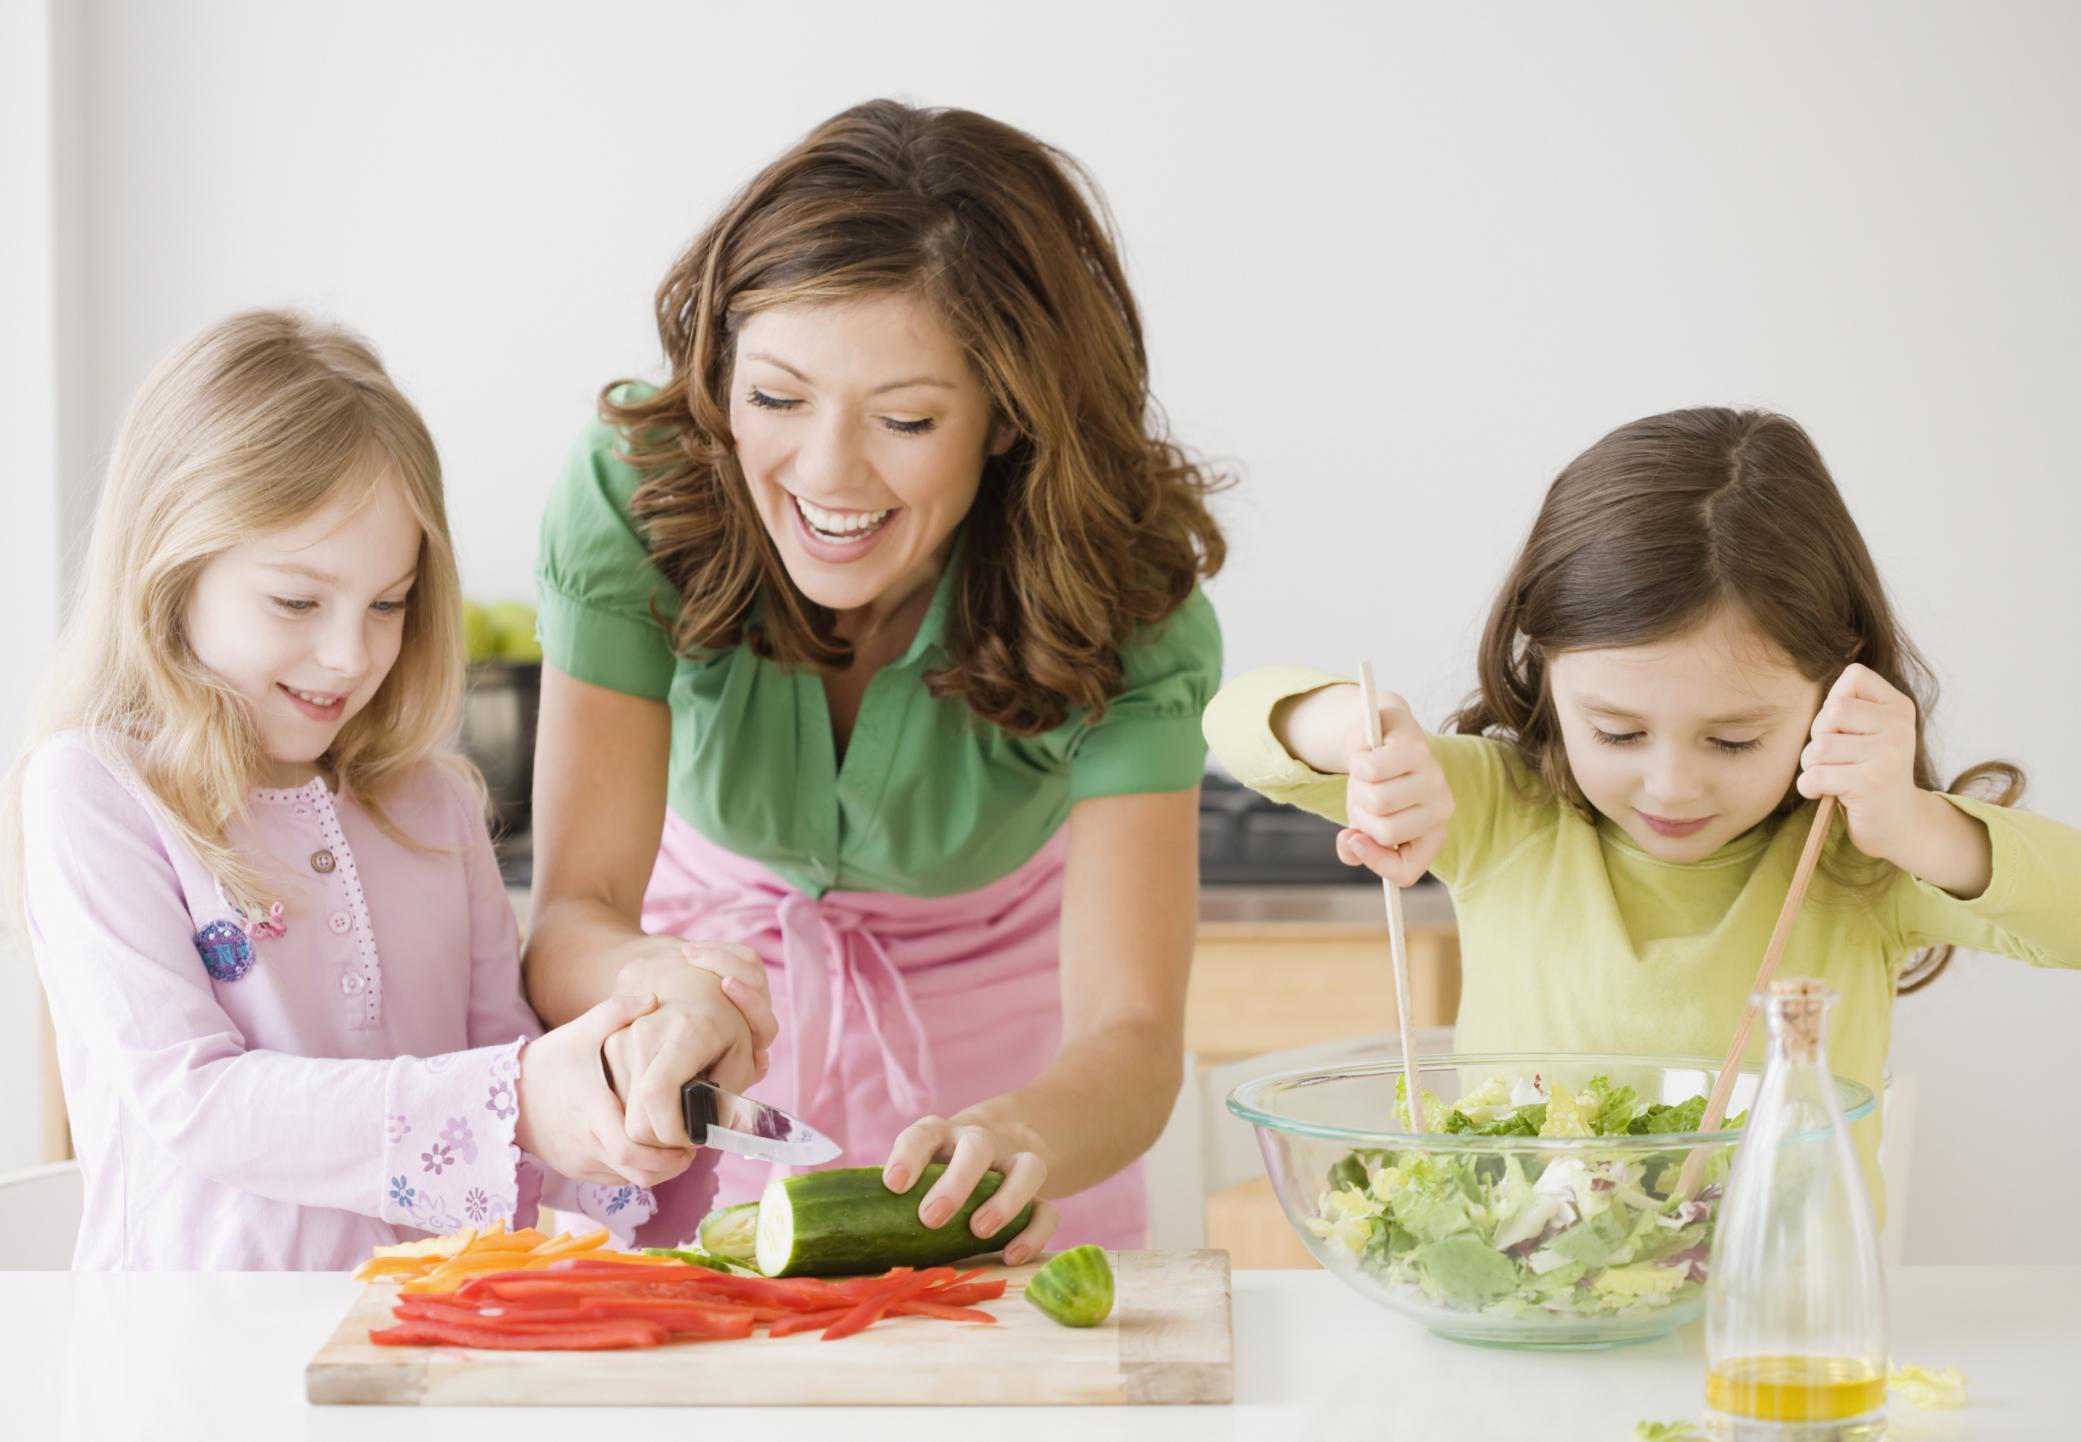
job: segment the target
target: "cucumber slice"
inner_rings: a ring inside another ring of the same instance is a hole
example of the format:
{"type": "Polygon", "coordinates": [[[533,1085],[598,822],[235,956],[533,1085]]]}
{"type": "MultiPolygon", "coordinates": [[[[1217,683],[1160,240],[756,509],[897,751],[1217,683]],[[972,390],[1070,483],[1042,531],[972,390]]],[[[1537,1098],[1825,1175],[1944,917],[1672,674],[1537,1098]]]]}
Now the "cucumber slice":
{"type": "Polygon", "coordinates": [[[1114,1279],[1107,1256],[1099,1246],[1088,1244],[1075,1247],[1054,1256],[1030,1279],[1025,1290],[1026,1299],[1057,1323],[1071,1327],[1094,1327],[1107,1319],[1114,1306],[1114,1279]]]}
{"type": "Polygon", "coordinates": [[[760,1206],[759,1201],[749,1201],[711,1212],[700,1224],[697,1235],[700,1249],[714,1256],[747,1265],[752,1261],[760,1206]]]}
{"type": "Polygon", "coordinates": [[[753,1267],[694,1248],[666,1248],[648,1247],[643,1249],[646,1255],[669,1257],[684,1263],[730,1274],[753,1276],[759,1275],[753,1267]]]}
{"type": "Polygon", "coordinates": [[[1027,1226],[1033,1214],[1031,1204],[990,1238],[977,1238],[969,1229],[973,1214],[1003,1184],[1002,1174],[988,1170],[964,1204],[942,1226],[927,1229],[918,1218],[919,1203],[946,1168],[933,1162],[906,1193],[893,1193],[883,1184],[880,1168],[848,1168],[801,1174],[771,1181],[758,1204],[755,1256],[758,1269],[767,1276],[878,1274],[894,1266],[931,1267],[1001,1248],[1027,1226]]]}

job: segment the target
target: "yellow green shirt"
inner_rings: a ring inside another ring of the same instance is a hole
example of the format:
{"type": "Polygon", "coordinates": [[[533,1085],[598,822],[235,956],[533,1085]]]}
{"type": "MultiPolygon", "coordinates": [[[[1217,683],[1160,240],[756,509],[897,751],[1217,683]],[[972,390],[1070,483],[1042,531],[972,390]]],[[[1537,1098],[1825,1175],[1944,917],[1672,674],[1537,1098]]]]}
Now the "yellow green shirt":
{"type": "MultiPolygon", "coordinates": [[[[1718,1057],[1730,1044],[1813,818],[1812,804],[1760,825],[1699,862],[1673,863],[1651,857],[1608,820],[1592,820],[1531,776],[1509,744],[1487,737],[1431,735],[1427,739],[1454,792],[1455,812],[1432,870],[1451,890],[1460,933],[1463,977],[1455,1046],[1469,1052],[1566,1051],[1718,1057]]],[[[1965,901],[1897,869],[1870,887],[1852,890],[1828,879],[1830,851],[1853,860],[1846,834],[1831,839],[1788,943],[1780,975],[1821,977],[1840,995],[1827,1042],[1832,1070],[1879,1092],[1890,1041],[1894,982],[1905,959],[1927,946],[1950,943],[2046,966],[2081,967],[2081,831],[2033,814],[1952,795],[1946,799],[1986,825],[1992,846],[1992,879],[1982,896],[1965,901]]],[[[1270,726],[1278,701],[1348,679],[1312,669],[1273,667],[1250,672],[1222,688],[1203,722],[1212,751],[1238,780],[1269,797],[1344,822],[1346,777],[1321,775],[1287,753],[1270,726]]],[[[1854,1129],[1878,1206],[1877,1114],[1854,1129]]],[[[1748,1058],[1760,1064],[1766,1031],[1757,1023],[1748,1058]]]]}

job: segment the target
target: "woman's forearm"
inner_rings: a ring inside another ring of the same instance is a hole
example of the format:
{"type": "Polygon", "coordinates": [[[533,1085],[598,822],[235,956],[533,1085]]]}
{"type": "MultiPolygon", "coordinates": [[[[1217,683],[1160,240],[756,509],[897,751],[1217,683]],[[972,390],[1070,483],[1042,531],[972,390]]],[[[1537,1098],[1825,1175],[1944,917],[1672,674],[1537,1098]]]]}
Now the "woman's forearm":
{"type": "Polygon", "coordinates": [[[624,970],[645,952],[646,935],[611,906],[587,897],[546,898],[533,917],[522,961],[530,1004],[549,1026],[560,1026],[622,988],[624,970]]]}
{"type": "Polygon", "coordinates": [[[1065,1044],[1052,1065],[1026,1087],[981,1102],[952,1118],[956,1124],[973,1122],[1016,1137],[1048,1164],[1043,1194],[1054,1198],[1080,1192],[1114,1175],[1148,1150],[1168,1121],[1180,1087],[1183,1050],[1179,1029],[1145,1021],[1128,1021],[1112,1025],[1065,1044]]]}

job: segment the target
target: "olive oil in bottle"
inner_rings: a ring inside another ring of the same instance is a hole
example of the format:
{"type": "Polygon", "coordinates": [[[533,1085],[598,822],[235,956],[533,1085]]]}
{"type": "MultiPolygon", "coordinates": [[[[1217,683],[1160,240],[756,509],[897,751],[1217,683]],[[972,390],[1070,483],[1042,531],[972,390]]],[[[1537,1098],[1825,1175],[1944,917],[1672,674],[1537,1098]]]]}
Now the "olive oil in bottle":
{"type": "Polygon", "coordinates": [[[1708,1280],[1706,1397],[1709,1431],[1728,1442],[1867,1442],[1884,1434],[1887,1364],[1884,1287],[1871,1209],[1825,1057],[1825,1018],[1836,997],[1816,980],[1786,980],[1773,984],[1763,1002],[1770,1029],[1769,1053],[1720,1211],[1708,1280]]]}

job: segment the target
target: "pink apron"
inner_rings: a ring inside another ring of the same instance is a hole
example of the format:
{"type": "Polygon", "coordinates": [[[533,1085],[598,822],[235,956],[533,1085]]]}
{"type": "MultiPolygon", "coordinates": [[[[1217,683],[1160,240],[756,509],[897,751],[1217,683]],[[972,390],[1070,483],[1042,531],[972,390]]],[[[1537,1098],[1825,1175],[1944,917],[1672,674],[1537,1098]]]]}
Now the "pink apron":
{"type": "MultiPolygon", "coordinates": [[[[647,932],[749,944],[766,962],[780,1028],[767,1077],[750,1094],[793,1112],[830,1135],[844,1150],[835,1166],[881,1166],[898,1132],[925,1114],[948,1115],[1031,1082],[1057,1055],[1061,1022],[1058,938],[1066,836],[1061,830],[1029,861],[988,887],[945,898],[834,891],[812,899],[760,865],[716,845],[668,809],[661,847],[644,902],[642,921],[647,932]]],[[[1090,1242],[1114,1249],[1144,1245],[1148,1211],[1140,1162],[1097,1186],[1058,1202],[1063,1220],[1050,1248],[1090,1242]]],[[[776,1167],[724,1154],[718,1160],[718,1205],[756,1198],[776,1167]]]]}

